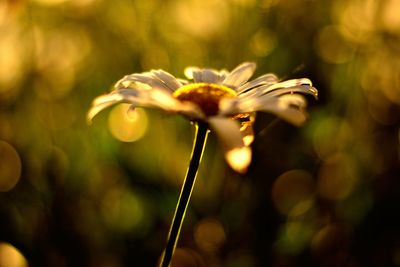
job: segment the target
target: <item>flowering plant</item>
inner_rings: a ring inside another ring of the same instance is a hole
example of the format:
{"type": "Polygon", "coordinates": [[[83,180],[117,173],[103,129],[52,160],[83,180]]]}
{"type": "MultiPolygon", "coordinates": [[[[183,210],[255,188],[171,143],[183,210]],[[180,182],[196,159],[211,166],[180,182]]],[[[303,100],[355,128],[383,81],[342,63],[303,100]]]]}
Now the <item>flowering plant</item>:
{"type": "Polygon", "coordinates": [[[248,81],[255,71],[256,64],[247,62],[241,64],[230,72],[225,70],[203,69],[191,66],[184,71],[190,81],[176,78],[163,70],[153,70],[148,72],[131,74],[124,77],[116,83],[115,90],[108,94],[97,97],[94,101],[87,117],[90,121],[102,110],[116,103],[130,103],[132,108],[139,107],[145,107],[161,109],[169,113],[181,114],[196,124],[197,130],[190,162],[173,221],[170,231],[166,249],[163,255],[161,266],[165,267],[169,266],[176,244],[195,180],[209,130],[213,131],[220,139],[227,163],[236,171],[242,173],[246,171],[251,161],[251,152],[250,145],[254,138],[252,128],[255,117],[255,112],[259,111],[272,113],[281,118],[295,125],[301,125],[306,119],[305,109],[306,101],[302,94],[318,95],[309,78],[295,79],[280,82],[274,74],[265,74],[251,81],[248,81]]]}

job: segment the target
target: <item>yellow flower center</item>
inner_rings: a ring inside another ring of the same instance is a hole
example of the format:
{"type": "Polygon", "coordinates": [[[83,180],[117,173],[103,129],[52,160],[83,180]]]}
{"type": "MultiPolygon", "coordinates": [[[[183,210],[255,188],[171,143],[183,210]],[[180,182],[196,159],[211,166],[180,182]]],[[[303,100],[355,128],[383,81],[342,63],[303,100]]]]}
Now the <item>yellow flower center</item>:
{"type": "Polygon", "coordinates": [[[206,116],[212,116],[218,114],[219,108],[219,103],[222,98],[227,97],[234,97],[238,94],[233,90],[227,87],[222,85],[202,83],[193,83],[181,87],[174,92],[173,95],[175,98],[181,101],[188,101],[194,103],[199,106],[206,116]]]}

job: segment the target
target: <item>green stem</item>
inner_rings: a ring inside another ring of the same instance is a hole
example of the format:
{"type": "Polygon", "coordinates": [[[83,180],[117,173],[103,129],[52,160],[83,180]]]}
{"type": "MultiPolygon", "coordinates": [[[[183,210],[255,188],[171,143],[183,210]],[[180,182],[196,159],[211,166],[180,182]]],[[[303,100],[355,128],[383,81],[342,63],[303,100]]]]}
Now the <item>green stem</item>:
{"type": "Polygon", "coordinates": [[[177,242],[179,237],[182,224],[188,205],[193,189],[198,169],[200,163],[207,139],[208,131],[208,125],[200,121],[196,126],[196,133],[189,166],[187,170],[186,176],[181,191],[170,230],[166,247],[164,252],[162,256],[162,259],[160,267],[169,267],[177,242]]]}

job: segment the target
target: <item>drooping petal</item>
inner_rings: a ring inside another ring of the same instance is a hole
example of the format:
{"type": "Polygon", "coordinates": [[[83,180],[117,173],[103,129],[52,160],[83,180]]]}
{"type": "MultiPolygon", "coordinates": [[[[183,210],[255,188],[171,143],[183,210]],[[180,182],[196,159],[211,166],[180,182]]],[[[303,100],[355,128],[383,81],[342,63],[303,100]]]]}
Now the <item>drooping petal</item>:
{"type": "Polygon", "coordinates": [[[255,63],[247,62],[245,62],[236,67],[234,70],[227,75],[222,84],[235,89],[242,85],[243,84],[248,81],[255,71],[256,65],[255,63]]]}
{"type": "Polygon", "coordinates": [[[244,144],[243,141],[242,136],[238,122],[233,120],[233,119],[221,117],[212,117],[208,120],[211,130],[215,132],[222,144],[222,149],[223,149],[225,158],[228,164],[236,171],[241,173],[245,173],[251,161],[251,149],[244,144]]]}
{"type": "Polygon", "coordinates": [[[244,84],[237,89],[238,94],[240,94],[259,86],[271,85],[278,82],[278,78],[275,74],[269,73],[267,74],[265,74],[249,82],[244,84]]]}
{"type": "Polygon", "coordinates": [[[136,91],[129,89],[123,89],[117,90],[112,92],[108,94],[99,96],[93,100],[91,109],[88,112],[87,117],[87,121],[90,123],[97,114],[101,111],[112,105],[119,103],[129,103],[135,106],[143,105],[146,101],[146,97],[138,97],[136,91]]]}
{"type": "Polygon", "coordinates": [[[172,97],[172,95],[162,90],[153,89],[149,91],[142,91],[139,95],[137,91],[130,89],[119,89],[121,90],[116,90],[108,94],[97,97],[92,103],[92,107],[87,114],[87,118],[89,122],[102,110],[114,104],[121,103],[127,103],[132,104],[133,107],[145,107],[162,109],[167,112],[178,113],[192,118],[201,119],[204,117],[203,113],[194,105],[190,103],[183,103],[172,97]]]}
{"type": "Polygon", "coordinates": [[[257,107],[258,111],[270,112],[283,119],[297,126],[301,125],[305,122],[307,117],[304,109],[306,105],[306,100],[302,95],[294,94],[287,94],[274,99],[278,100],[270,100],[265,97],[265,99],[261,98],[257,107]]]}
{"type": "Polygon", "coordinates": [[[236,171],[240,173],[244,173],[248,170],[247,169],[251,162],[252,155],[251,150],[251,148],[249,147],[244,146],[244,147],[233,148],[233,149],[226,152],[225,157],[230,166],[236,171]]]}
{"type": "Polygon", "coordinates": [[[306,119],[306,115],[304,109],[306,105],[306,101],[304,97],[298,94],[288,94],[277,97],[275,96],[266,95],[261,97],[256,97],[249,99],[244,100],[236,99],[236,101],[229,101],[229,99],[222,101],[222,108],[221,113],[225,115],[232,114],[236,114],[260,111],[271,113],[293,124],[298,126],[304,123],[306,119]]]}
{"type": "Polygon", "coordinates": [[[236,115],[234,118],[238,120],[240,123],[240,131],[242,135],[242,139],[245,146],[250,146],[251,144],[254,140],[254,136],[253,125],[255,121],[255,113],[241,113],[243,114],[236,115]]]}

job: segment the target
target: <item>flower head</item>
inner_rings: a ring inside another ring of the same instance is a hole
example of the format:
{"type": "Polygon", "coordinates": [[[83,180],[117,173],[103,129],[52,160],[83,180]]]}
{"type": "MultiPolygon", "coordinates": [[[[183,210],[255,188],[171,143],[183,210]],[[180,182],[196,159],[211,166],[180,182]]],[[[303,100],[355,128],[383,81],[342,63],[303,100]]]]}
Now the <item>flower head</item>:
{"type": "Polygon", "coordinates": [[[201,121],[207,123],[211,131],[215,132],[221,141],[226,160],[233,169],[239,172],[245,172],[251,161],[251,151],[249,147],[253,139],[252,127],[255,112],[259,111],[271,113],[295,125],[301,125],[306,119],[305,111],[306,101],[302,94],[317,96],[317,91],[312,85],[311,81],[305,78],[288,80],[281,83],[273,73],[265,74],[251,81],[248,81],[253,74],[256,66],[254,63],[243,63],[230,72],[223,70],[219,71],[212,69],[202,69],[195,67],[190,67],[185,70],[185,74],[190,81],[176,78],[163,70],[154,70],[142,73],[127,75],[115,84],[115,89],[110,93],[96,98],[88,114],[88,119],[92,120],[100,111],[116,103],[130,103],[132,108],[141,107],[158,108],[170,113],[180,114],[193,121],[201,121]]]}

